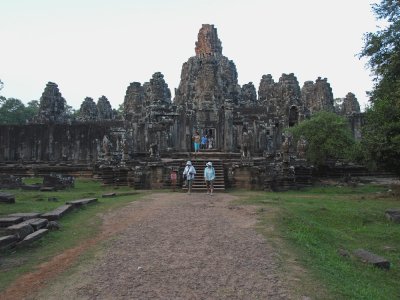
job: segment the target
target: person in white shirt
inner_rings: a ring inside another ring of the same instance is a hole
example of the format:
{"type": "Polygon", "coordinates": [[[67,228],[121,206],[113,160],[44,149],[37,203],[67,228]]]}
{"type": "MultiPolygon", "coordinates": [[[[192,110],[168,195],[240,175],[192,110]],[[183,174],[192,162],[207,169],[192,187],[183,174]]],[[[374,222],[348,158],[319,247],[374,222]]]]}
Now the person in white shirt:
{"type": "Polygon", "coordinates": [[[187,186],[188,190],[187,194],[191,194],[192,188],[192,183],[194,179],[196,172],[196,171],[194,167],[191,162],[192,161],[187,161],[186,166],[183,173],[183,176],[186,181],[187,186]]]}

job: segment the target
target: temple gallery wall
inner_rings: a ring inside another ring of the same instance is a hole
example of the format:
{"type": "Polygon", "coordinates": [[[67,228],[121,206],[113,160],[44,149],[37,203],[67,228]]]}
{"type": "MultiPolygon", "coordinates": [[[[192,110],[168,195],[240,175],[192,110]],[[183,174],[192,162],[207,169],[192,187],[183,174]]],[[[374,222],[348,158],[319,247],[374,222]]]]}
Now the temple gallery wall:
{"type": "Polygon", "coordinates": [[[214,26],[205,24],[199,31],[195,47],[195,55],[183,63],[180,83],[172,100],[170,90],[161,72],[156,72],[147,83],[132,82],[127,88],[123,106],[123,118],[116,119],[108,99],[104,96],[95,101],[87,96],[81,104],[79,117],[72,119],[66,113],[66,103],[57,84],[48,82],[41,97],[38,115],[26,125],[14,126],[0,125],[0,172],[7,173],[34,174],[38,172],[58,172],[79,174],[80,169],[89,176],[98,176],[108,183],[131,184],[138,187],[158,188],[170,185],[170,171],[179,171],[186,160],[192,158],[192,136],[196,130],[212,139],[212,146],[202,152],[201,160],[213,160],[221,162],[226,186],[240,186],[256,188],[264,188],[278,177],[296,178],[296,170],[307,167],[304,158],[305,140],[293,145],[290,137],[284,135],[285,128],[292,126],[321,110],[333,111],[346,117],[355,138],[359,140],[363,118],[358,102],[354,94],[348,92],[340,106],[335,106],[331,88],[326,78],[318,78],[314,81],[305,81],[302,88],[294,74],[284,74],[276,81],[268,74],[261,77],[257,90],[252,81],[240,87],[235,63],[223,55],[221,42],[214,26]]]}

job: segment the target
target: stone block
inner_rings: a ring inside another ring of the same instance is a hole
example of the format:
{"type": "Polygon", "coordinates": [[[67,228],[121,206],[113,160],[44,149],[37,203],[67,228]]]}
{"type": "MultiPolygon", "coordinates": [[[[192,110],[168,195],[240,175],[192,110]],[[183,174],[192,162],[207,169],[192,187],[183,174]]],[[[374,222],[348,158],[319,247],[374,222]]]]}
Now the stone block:
{"type": "Polygon", "coordinates": [[[364,262],[368,263],[380,268],[386,269],[390,269],[390,262],[386,259],[366,250],[362,249],[358,249],[354,251],[354,255],[360,259],[364,262]]]}
{"type": "Polygon", "coordinates": [[[8,227],[12,225],[14,225],[22,222],[23,220],[23,218],[21,217],[4,217],[0,218],[0,227],[8,227]]]}
{"type": "Polygon", "coordinates": [[[118,195],[114,192],[112,193],[107,193],[102,195],[102,198],[116,197],[118,195]]]}
{"type": "Polygon", "coordinates": [[[30,219],[23,222],[22,224],[27,224],[31,225],[34,229],[36,231],[42,228],[46,228],[48,223],[48,220],[44,218],[33,218],[35,219],[30,219]]]}
{"type": "Polygon", "coordinates": [[[21,240],[24,239],[26,236],[34,232],[34,228],[30,225],[25,223],[21,223],[7,227],[7,233],[10,235],[16,235],[20,241],[21,240]]]}
{"type": "Polygon", "coordinates": [[[0,192],[0,203],[15,203],[15,196],[11,194],[7,193],[0,192]]]}
{"type": "Polygon", "coordinates": [[[119,196],[124,196],[131,195],[135,195],[138,193],[136,191],[132,191],[130,192],[121,192],[116,195],[119,196]]]}
{"type": "Polygon", "coordinates": [[[34,213],[14,213],[7,216],[10,217],[21,217],[23,220],[24,221],[31,219],[36,218],[40,216],[40,213],[32,212],[34,213]]]}
{"type": "Polygon", "coordinates": [[[41,186],[40,191],[45,192],[56,191],[56,188],[54,187],[42,187],[41,186]]]}
{"type": "Polygon", "coordinates": [[[52,211],[45,213],[41,215],[41,218],[44,218],[50,221],[57,220],[59,219],[65,214],[73,209],[73,206],[69,204],[65,205],[63,205],[57,208],[52,211]]]}
{"type": "Polygon", "coordinates": [[[0,250],[5,250],[11,248],[16,244],[18,240],[17,236],[13,235],[6,235],[8,236],[4,236],[0,237],[0,250]]]}
{"type": "Polygon", "coordinates": [[[38,185],[35,184],[31,185],[22,185],[21,188],[23,190],[39,190],[41,189],[41,185],[38,185]]]}
{"type": "Polygon", "coordinates": [[[47,225],[47,229],[52,230],[59,230],[60,228],[60,224],[56,221],[49,221],[47,225]]]}
{"type": "Polygon", "coordinates": [[[39,230],[26,236],[26,237],[15,246],[20,247],[22,247],[27,245],[39,239],[46,234],[47,234],[48,230],[49,229],[39,229],[39,230]]]}
{"type": "Polygon", "coordinates": [[[400,209],[389,209],[385,211],[385,215],[387,219],[396,223],[400,223],[400,209]]]}
{"type": "Polygon", "coordinates": [[[97,198],[86,198],[84,199],[75,200],[71,201],[68,201],[67,204],[73,205],[75,207],[79,207],[83,205],[86,205],[92,203],[97,202],[97,198]]]}

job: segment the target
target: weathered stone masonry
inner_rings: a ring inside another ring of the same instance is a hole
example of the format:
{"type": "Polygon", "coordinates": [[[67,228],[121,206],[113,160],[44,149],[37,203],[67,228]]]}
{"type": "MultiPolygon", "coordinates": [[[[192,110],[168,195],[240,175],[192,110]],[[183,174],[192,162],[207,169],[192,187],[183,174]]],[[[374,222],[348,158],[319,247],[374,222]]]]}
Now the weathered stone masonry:
{"type": "MultiPolygon", "coordinates": [[[[149,187],[162,187],[167,181],[170,170],[178,168],[188,156],[188,152],[192,151],[192,136],[195,130],[213,135],[213,151],[224,154],[227,185],[235,181],[234,170],[239,173],[247,168],[254,186],[261,187],[273,174],[282,173],[282,160],[296,154],[296,145],[289,145],[285,155],[283,131],[320,110],[335,111],[333,94],[327,79],[317,78],[315,82],[307,80],[301,88],[294,74],[283,74],[276,82],[270,74],[263,75],[258,86],[258,92],[252,81],[240,87],[235,63],[223,55],[221,42],[214,26],[205,24],[200,29],[195,47],[195,55],[182,65],[181,80],[172,102],[170,90],[161,73],[157,71],[147,83],[133,82],[128,86],[123,104],[123,120],[115,120],[108,100],[105,96],[99,97],[97,105],[91,97],[85,98],[80,109],[81,114],[77,120],[69,120],[66,116],[66,102],[55,83],[48,83],[41,97],[39,113],[31,124],[20,126],[0,126],[0,162],[4,164],[82,164],[90,167],[94,173],[109,171],[109,178],[117,178],[124,183],[134,182],[138,185],[149,187]],[[251,160],[244,165],[241,159],[244,149],[251,160]]],[[[359,139],[362,119],[358,102],[353,93],[349,93],[344,99],[342,105],[337,112],[347,117],[355,137],[359,139]]]]}

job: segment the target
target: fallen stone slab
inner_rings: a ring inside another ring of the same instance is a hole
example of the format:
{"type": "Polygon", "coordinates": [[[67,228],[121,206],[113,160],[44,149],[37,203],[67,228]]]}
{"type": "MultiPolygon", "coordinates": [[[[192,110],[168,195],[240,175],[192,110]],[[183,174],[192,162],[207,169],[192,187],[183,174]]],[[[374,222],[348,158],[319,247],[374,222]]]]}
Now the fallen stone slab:
{"type": "Polygon", "coordinates": [[[54,187],[42,187],[41,186],[40,191],[45,192],[57,191],[56,190],[56,188],[54,187]]]}
{"type": "Polygon", "coordinates": [[[41,185],[31,184],[33,185],[22,185],[21,188],[23,190],[39,190],[41,189],[41,185]]]}
{"type": "Polygon", "coordinates": [[[360,259],[364,262],[368,263],[380,268],[386,269],[390,269],[390,262],[386,259],[366,250],[362,249],[358,249],[354,251],[354,255],[360,259]]]}
{"type": "Polygon", "coordinates": [[[30,219],[23,222],[22,224],[27,224],[31,225],[34,229],[36,231],[42,228],[46,228],[49,221],[47,219],[43,218],[33,218],[35,219],[30,219]]]}
{"type": "Polygon", "coordinates": [[[117,193],[117,196],[121,196],[134,195],[138,193],[139,192],[133,191],[131,192],[125,192],[117,193]]]}
{"type": "Polygon", "coordinates": [[[33,212],[31,213],[17,213],[9,214],[8,217],[21,217],[23,220],[24,221],[31,219],[36,218],[40,216],[40,213],[33,212]]]}
{"type": "Polygon", "coordinates": [[[21,223],[23,220],[23,218],[21,217],[3,217],[1,218],[0,219],[0,227],[8,227],[15,224],[21,223]]]}
{"type": "Polygon", "coordinates": [[[15,203],[15,196],[11,194],[7,193],[0,192],[0,203],[15,203]]]}
{"type": "Polygon", "coordinates": [[[385,215],[387,219],[396,223],[400,223],[400,209],[389,209],[385,211],[385,215]]]}
{"type": "Polygon", "coordinates": [[[8,236],[4,236],[0,237],[0,250],[6,250],[15,246],[18,240],[17,236],[13,235],[6,235],[8,236]]]}
{"type": "Polygon", "coordinates": [[[73,206],[68,204],[67,205],[63,205],[57,208],[52,211],[45,213],[41,215],[41,218],[44,218],[50,221],[57,220],[59,219],[65,214],[73,209],[73,206]]]}
{"type": "Polygon", "coordinates": [[[27,235],[23,240],[16,244],[17,247],[22,247],[27,245],[39,239],[46,234],[47,234],[48,230],[49,229],[39,229],[39,230],[34,232],[34,233],[27,235]]]}
{"type": "Polygon", "coordinates": [[[34,230],[32,226],[28,224],[24,223],[21,223],[7,227],[7,231],[6,232],[10,235],[16,235],[20,241],[21,240],[24,239],[26,236],[34,232],[34,230]]]}
{"type": "Polygon", "coordinates": [[[117,194],[115,193],[105,193],[107,194],[103,194],[102,197],[103,198],[115,197],[117,194]]]}
{"type": "Polygon", "coordinates": [[[79,207],[83,205],[86,205],[92,203],[97,202],[97,198],[84,198],[86,199],[82,199],[70,201],[66,202],[66,203],[74,206],[75,207],[79,207]]]}

